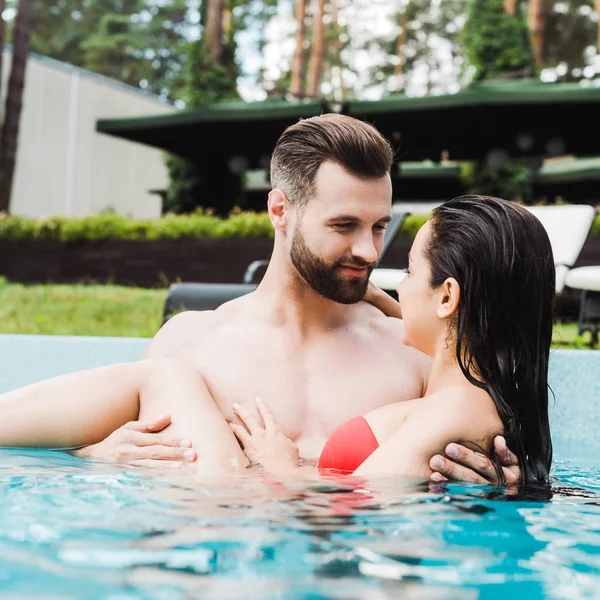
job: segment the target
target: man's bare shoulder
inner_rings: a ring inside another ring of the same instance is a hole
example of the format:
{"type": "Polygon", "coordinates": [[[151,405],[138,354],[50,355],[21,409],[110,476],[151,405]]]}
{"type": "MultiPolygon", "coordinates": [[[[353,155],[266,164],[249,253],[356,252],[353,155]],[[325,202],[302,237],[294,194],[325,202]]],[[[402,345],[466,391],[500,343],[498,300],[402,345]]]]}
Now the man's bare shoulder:
{"type": "Polygon", "coordinates": [[[177,314],[166,322],[154,337],[144,354],[144,358],[170,358],[180,356],[188,349],[218,332],[224,327],[231,324],[242,313],[247,300],[243,297],[227,302],[215,310],[199,311],[187,311],[177,314]]]}
{"type": "Polygon", "coordinates": [[[386,316],[381,313],[374,315],[369,321],[369,325],[373,331],[377,332],[381,336],[398,348],[409,348],[402,342],[402,338],[404,329],[404,325],[401,319],[386,316]]]}
{"type": "Polygon", "coordinates": [[[183,348],[187,347],[214,326],[215,320],[215,311],[185,311],[170,318],[156,334],[144,353],[144,358],[166,358],[178,356],[183,348]]]}
{"type": "Polygon", "coordinates": [[[385,344],[389,347],[391,353],[393,353],[404,361],[409,361],[413,362],[419,371],[423,381],[423,389],[425,389],[431,367],[431,358],[415,348],[405,345],[402,340],[403,336],[404,325],[402,320],[397,318],[384,316],[380,314],[371,319],[369,323],[371,329],[377,333],[385,344]]]}

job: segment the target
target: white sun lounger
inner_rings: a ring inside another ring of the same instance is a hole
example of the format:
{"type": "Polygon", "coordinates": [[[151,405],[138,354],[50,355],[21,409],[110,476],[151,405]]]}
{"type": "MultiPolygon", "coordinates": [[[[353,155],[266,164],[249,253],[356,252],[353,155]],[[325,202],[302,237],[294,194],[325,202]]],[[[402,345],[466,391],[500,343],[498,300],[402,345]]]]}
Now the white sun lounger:
{"type": "Polygon", "coordinates": [[[592,336],[591,341],[592,346],[596,346],[598,342],[598,335],[600,331],[600,266],[590,266],[573,268],[588,235],[597,211],[592,206],[584,205],[570,205],[566,206],[532,207],[532,212],[542,221],[549,235],[553,250],[556,267],[556,290],[558,294],[565,288],[581,291],[578,324],[578,334],[582,335],[585,331],[590,331],[592,336]]]}
{"type": "Polygon", "coordinates": [[[562,292],[566,286],[573,287],[567,282],[570,275],[580,269],[573,269],[588,235],[596,213],[594,207],[587,205],[561,205],[559,206],[540,206],[528,207],[531,212],[542,222],[549,236],[553,252],[556,269],[556,290],[557,294],[562,292]]]}
{"type": "MultiPolygon", "coordinates": [[[[556,293],[561,293],[567,284],[570,288],[600,292],[600,267],[583,267],[574,269],[573,266],[576,262],[587,237],[595,216],[595,209],[588,205],[563,205],[557,206],[527,207],[542,222],[548,234],[552,246],[556,270],[556,293]]],[[[374,269],[370,280],[380,288],[389,292],[395,290],[406,274],[404,269],[374,269]]],[[[394,203],[394,209],[405,210],[408,203],[394,203]]],[[[436,202],[426,203],[430,211],[442,203],[436,202]]],[[[415,210],[411,203],[412,213],[415,210]]]]}
{"type": "MultiPolygon", "coordinates": [[[[370,281],[383,290],[389,293],[394,292],[407,273],[405,269],[377,268],[371,273],[370,281]]],[[[443,200],[435,201],[398,201],[393,203],[392,208],[392,214],[397,213],[428,215],[436,208],[442,204],[443,200]]]]}

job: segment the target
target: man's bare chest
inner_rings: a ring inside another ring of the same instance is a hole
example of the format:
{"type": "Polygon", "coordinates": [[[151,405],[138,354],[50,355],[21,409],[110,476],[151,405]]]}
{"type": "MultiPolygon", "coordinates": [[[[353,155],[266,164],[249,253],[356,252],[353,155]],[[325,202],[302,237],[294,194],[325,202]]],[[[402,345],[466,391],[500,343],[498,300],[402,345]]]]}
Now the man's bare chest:
{"type": "Polygon", "coordinates": [[[353,340],[331,343],[327,340],[300,348],[280,339],[249,340],[243,336],[228,343],[203,344],[190,357],[204,377],[217,404],[226,418],[233,418],[231,406],[234,402],[253,408],[255,396],[260,396],[270,405],[286,434],[291,438],[328,436],[336,426],[349,419],[394,402],[419,397],[421,390],[420,379],[413,363],[399,364],[393,353],[386,348],[368,341],[357,343],[353,340]]]}

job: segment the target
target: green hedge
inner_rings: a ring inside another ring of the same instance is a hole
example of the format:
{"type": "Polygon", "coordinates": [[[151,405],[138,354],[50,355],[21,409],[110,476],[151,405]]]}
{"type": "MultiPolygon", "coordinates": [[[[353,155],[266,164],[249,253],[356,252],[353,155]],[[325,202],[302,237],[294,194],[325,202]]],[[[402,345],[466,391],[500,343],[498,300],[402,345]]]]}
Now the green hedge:
{"type": "Polygon", "coordinates": [[[81,218],[54,217],[44,220],[38,220],[15,216],[0,215],[0,240],[17,241],[46,240],[55,240],[67,243],[71,242],[112,240],[169,240],[192,239],[270,238],[274,234],[267,213],[234,212],[226,219],[221,219],[202,210],[192,214],[182,215],[170,214],[156,220],[138,220],[108,212],[81,218]]]}
{"type": "MultiPolygon", "coordinates": [[[[235,211],[225,220],[203,211],[191,214],[183,215],[168,215],[156,220],[137,220],[112,213],[107,213],[81,218],[54,217],[44,220],[38,220],[15,216],[0,215],[0,240],[11,241],[54,240],[68,243],[72,242],[112,240],[169,240],[192,239],[267,239],[273,237],[273,230],[267,214],[235,211]]],[[[411,215],[405,221],[399,233],[400,236],[413,237],[428,217],[423,215],[411,215]]],[[[600,214],[593,223],[591,235],[600,235],[600,214]]]]}

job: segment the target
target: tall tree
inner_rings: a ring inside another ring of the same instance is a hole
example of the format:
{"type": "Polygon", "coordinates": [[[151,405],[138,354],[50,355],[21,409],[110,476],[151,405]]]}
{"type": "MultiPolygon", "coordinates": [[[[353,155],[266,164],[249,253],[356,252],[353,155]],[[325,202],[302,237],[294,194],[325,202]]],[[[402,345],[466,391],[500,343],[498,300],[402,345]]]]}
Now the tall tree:
{"type": "Polygon", "coordinates": [[[550,2],[545,5],[545,19],[542,53],[543,57],[542,62],[544,67],[552,69],[560,65],[560,69],[555,69],[555,74],[560,81],[576,81],[583,78],[584,69],[590,64],[589,48],[596,45],[598,36],[598,25],[592,20],[593,12],[591,0],[567,0],[563,2],[550,2]]]}
{"type": "Polygon", "coordinates": [[[5,0],[0,0],[0,85],[2,81],[3,52],[5,43],[5,23],[2,15],[3,15],[5,7],[5,0]]]}
{"type": "MultiPolygon", "coordinates": [[[[228,99],[240,98],[237,92],[237,66],[235,62],[235,36],[236,22],[233,18],[235,6],[231,0],[209,0],[201,13],[203,32],[201,39],[189,44],[188,55],[184,72],[185,78],[185,89],[183,97],[188,108],[195,108],[228,99]],[[231,11],[231,16],[227,16],[227,11],[231,11]]],[[[164,211],[177,212],[190,212],[201,206],[213,206],[219,214],[226,214],[237,200],[241,192],[241,177],[223,171],[224,162],[222,157],[212,157],[202,161],[194,162],[178,156],[170,155],[166,159],[170,180],[164,207],[164,211]]]]}
{"type": "Polygon", "coordinates": [[[594,0],[595,12],[596,10],[597,16],[597,52],[599,56],[600,54],[600,0],[594,0]]]}
{"type": "MultiPolygon", "coordinates": [[[[77,66],[144,89],[165,99],[174,100],[181,96],[184,83],[183,71],[190,33],[194,25],[189,18],[195,12],[188,7],[188,0],[68,0],[50,0],[33,4],[32,20],[34,24],[31,37],[31,51],[77,66]]],[[[7,0],[7,6],[17,9],[19,0],[7,0]]]]}
{"type": "Polygon", "coordinates": [[[527,25],[518,10],[513,17],[505,12],[502,0],[471,0],[467,21],[463,31],[466,53],[471,65],[475,67],[476,71],[475,79],[480,81],[499,77],[532,75],[535,71],[535,63],[531,47],[527,25]]]}
{"type": "Polygon", "coordinates": [[[405,63],[405,53],[408,37],[408,25],[409,21],[410,1],[401,15],[400,24],[400,32],[397,39],[396,50],[395,54],[397,62],[393,72],[394,78],[396,83],[394,91],[400,91],[402,88],[402,79],[405,63]]]}
{"type": "Polygon", "coordinates": [[[529,0],[528,9],[528,25],[530,32],[532,45],[532,49],[535,61],[538,68],[542,66],[543,62],[544,28],[544,15],[543,11],[544,5],[544,0],[529,0]]]}
{"type": "Polygon", "coordinates": [[[460,32],[464,24],[465,0],[446,0],[434,2],[430,0],[409,0],[401,3],[393,17],[395,27],[388,37],[369,38],[365,48],[373,55],[381,54],[382,58],[376,62],[370,70],[368,81],[373,86],[378,86],[383,93],[406,91],[416,94],[427,92],[438,93],[447,93],[459,81],[463,65],[463,48],[460,42],[460,32]]]}
{"type": "Polygon", "coordinates": [[[296,33],[295,31],[295,48],[292,66],[290,92],[295,97],[300,97],[302,93],[304,78],[305,50],[304,46],[306,29],[306,0],[296,0],[295,7],[296,33]]]}
{"type": "Polygon", "coordinates": [[[224,0],[205,0],[207,5],[206,14],[206,20],[204,32],[204,44],[214,62],[221,63],[223,56],[223,26],[224,0]]]}
{"type": "Polygon", "coordinates": [[[187,8],[185,0],[174,0],[158,3],[147,0],[90,0],[84,16],[87,21],[96,19],[94,31],[88,33],[81,43],[83,55],[82,67],[136,87],[141,87],[166,99],[175,99],[181,96],[184,85],[183,69],[186,58],[188,26],[186,20],[187,8]]]}
{"type": "MultiPolygon", "coordinates": [[[[87,9],[88,0],[52,0],[48,2],[34,2],[32,8],[32,21],[34,25],[31,34],[30,48],[33,52],[78,66],[83,66],[83,51],[80,43],[97,28],[97,22],[84,17],[87,9]]],[[[19,0],[8,0],[7,5],[17,11],[19,0]]]]}
{"type": "Polygon", "coordinates": [[[18,142],[19,128],[26,68],[31,29],[31,12],[33,0],[20,0],[16,20],[13,39],[13,50],[11,71],[9,79],[4,118],[0,142],[0,211],[9,212],[18,142]]]}
{"type": "Polygon", "coordinates": [[[316,97],[319,93],[319,89],[323,66],[323,58],[325,46],[325,25],[324,21],[325,13],[325,0],[316,0],[317,4],[317,10],[313,17],[312,35],[311,50],[308,67],[306,92],[308,97],[316,97]]]}

